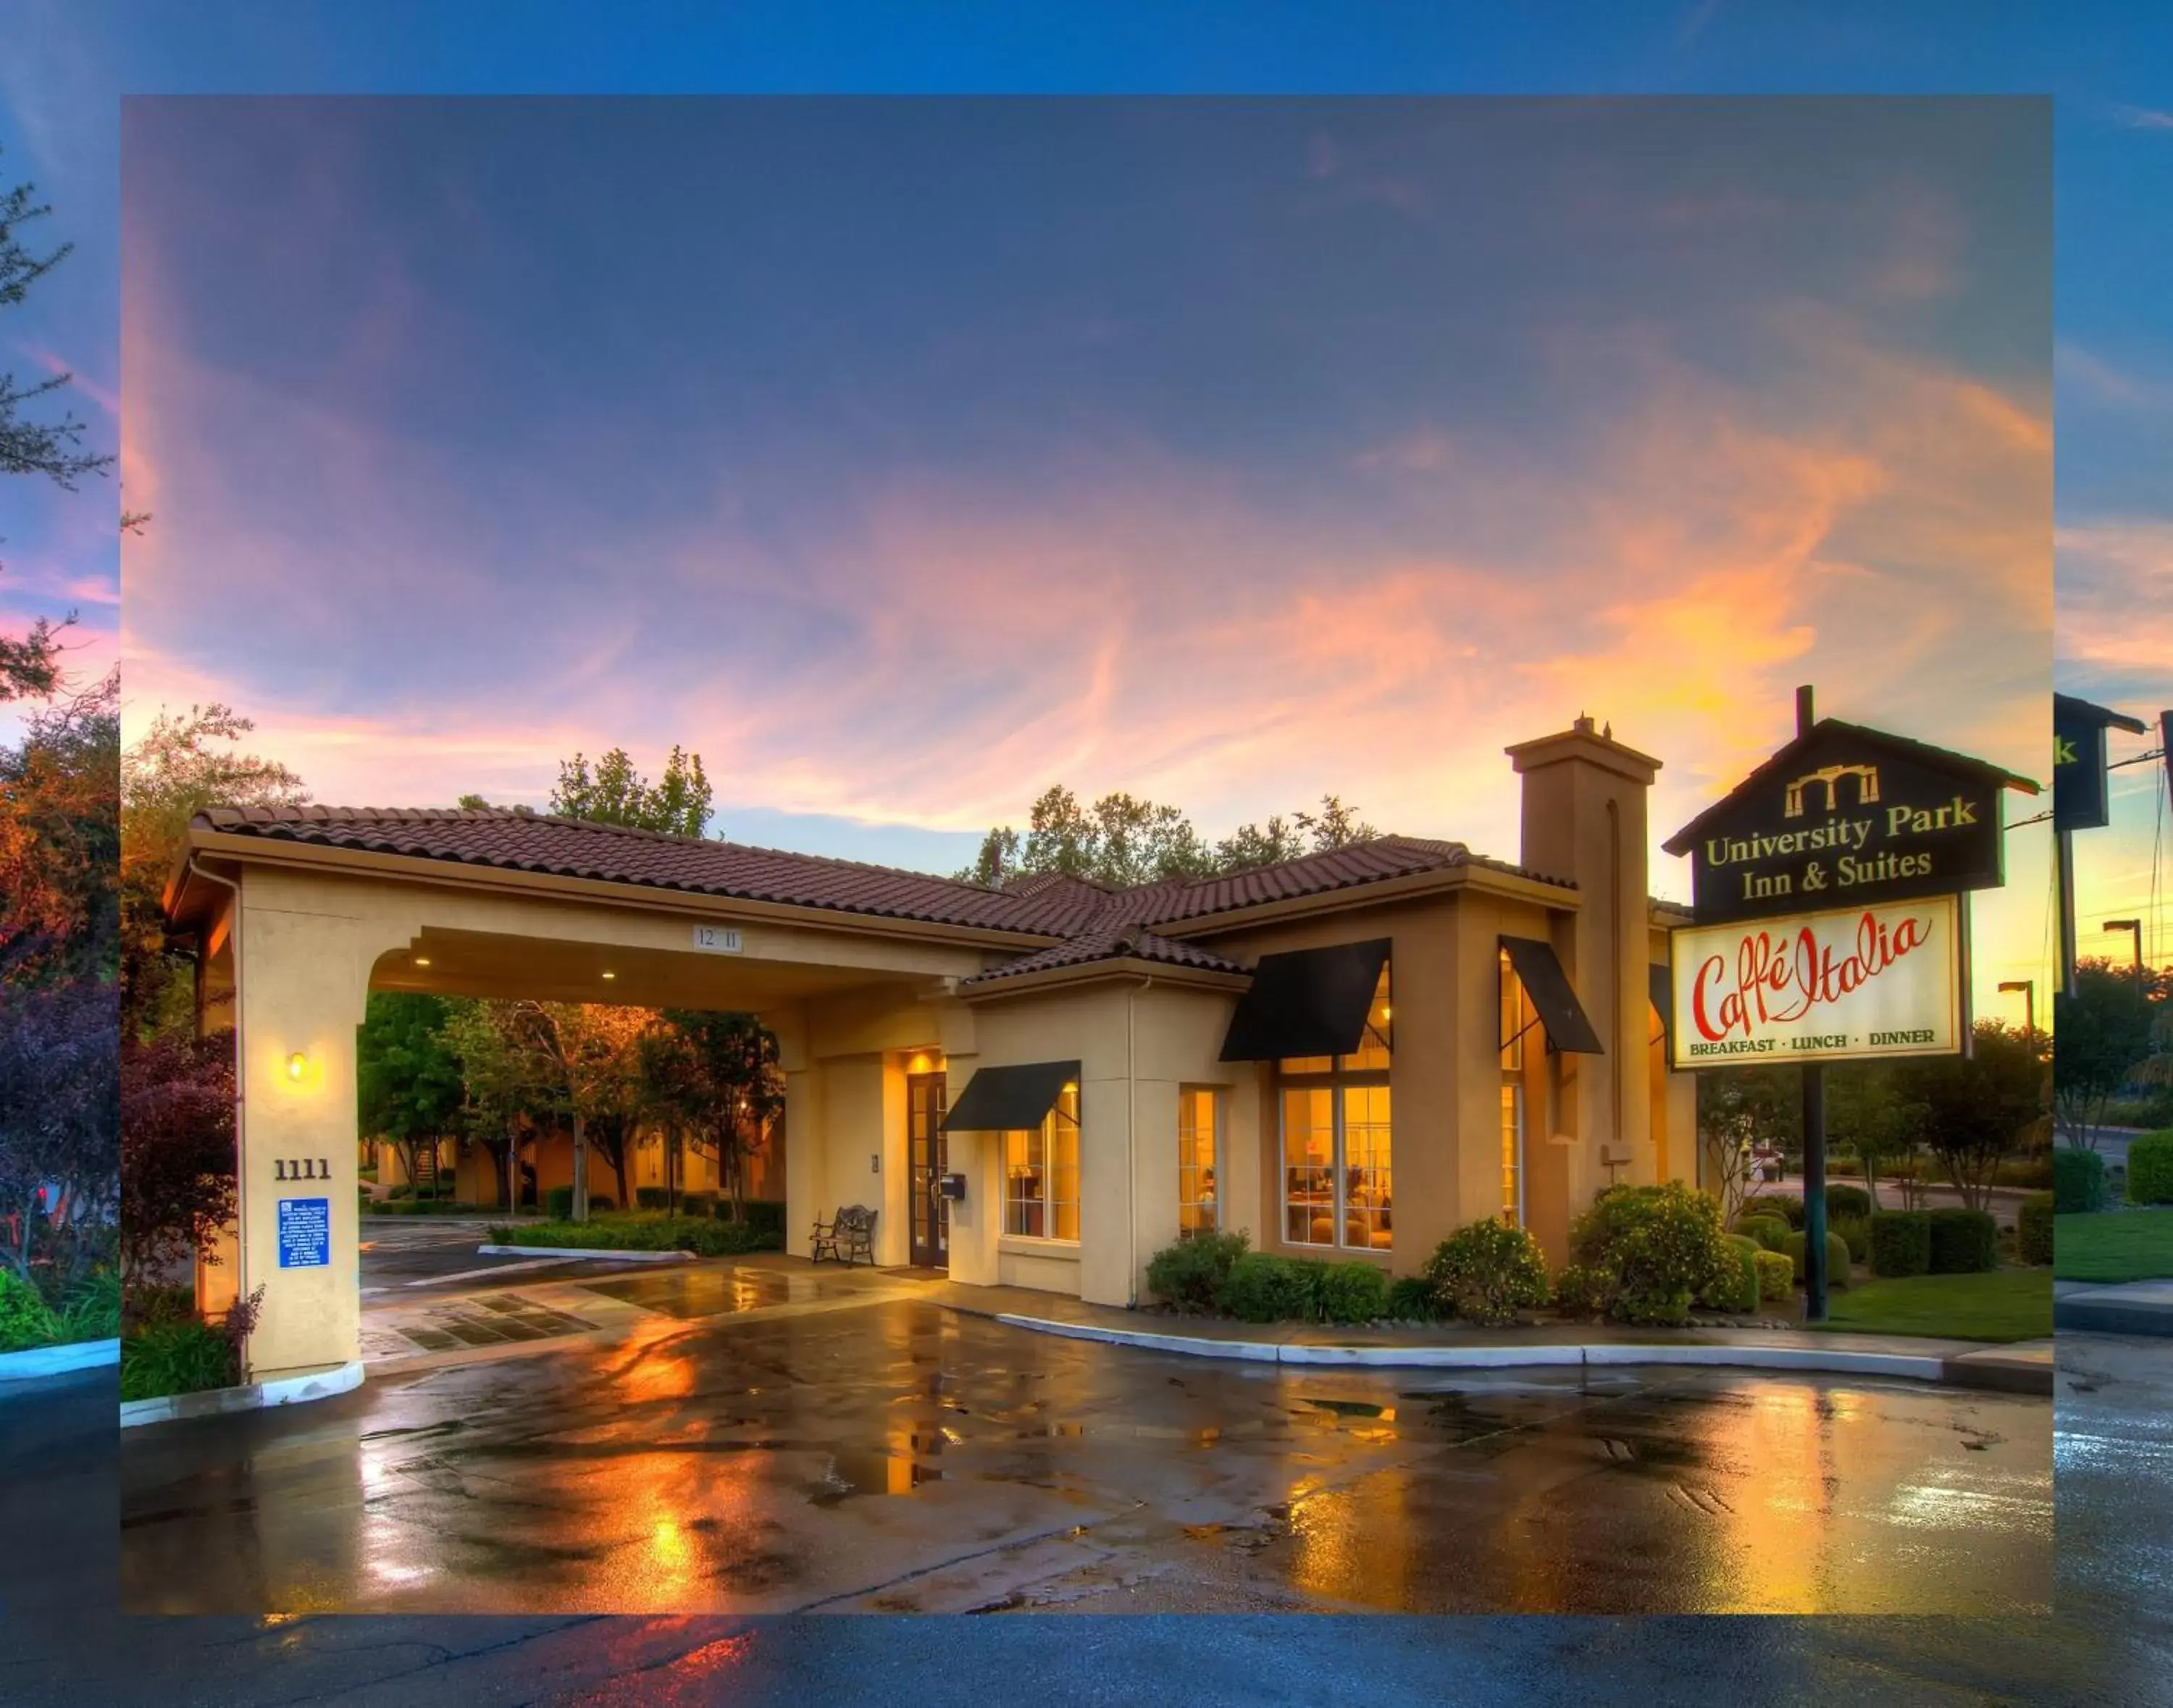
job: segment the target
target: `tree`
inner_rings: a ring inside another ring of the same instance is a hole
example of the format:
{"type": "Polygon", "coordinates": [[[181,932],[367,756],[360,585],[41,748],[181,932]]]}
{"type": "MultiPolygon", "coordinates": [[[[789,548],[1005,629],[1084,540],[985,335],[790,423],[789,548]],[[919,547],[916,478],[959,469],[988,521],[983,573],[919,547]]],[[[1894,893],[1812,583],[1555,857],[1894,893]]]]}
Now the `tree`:
{"type": "Polygon", "coordinates": [[[597,762],[592,773],[584,754],[561,763],[559,779],[550,800],[552,813],[595,822],[621,825],[696,838],[703,837],[711,809],[712,792],[699,754],[688,755],[675,744],[661,781],[653,786],[636,771],[624,748],[613,748],[597,762]]]}
{"type": "Polygon", "coordinates": [[[1990,1019],[1974,1026],[1971,1054],[1906,1059],[1894,1064],[1896,1096],[1922,1107],[1923,1143],[1940,1161],[1967,1208],[1986,1209],[1997,1163],[2030,1138],[2030,1128],[2044,1119],[2046,1085],[2042,1061],[2031,1037],[1990,1019]]]}
{"type": "MultiPolygon", "coordinates": [[[[0,372],[0,473],[42,475],[69,492],[84,476],[105,474],[114,458],[80,449],[85,425],[65,409],[57,420],[24,412],[72,385],[73,375],[64,371],[25,386],[11,372],[0,372]]],[[[36,202],[34,185],[22,182],[0,196],[0,308],[14,307],[26,299],[30,288],[69,256],[74,245],[67,242],[40,256],[23,243],[23,229],[51,214],[51,206],[36,202]]],[[[76,621],[73,612],[57,625],[41,617],[21,637],[0,636],[0,701],[52,692],[60,682],[58,631],[76,621]]]]}
{"type": "Polygon", "coordinates": [[[16,982],[88,977],[111,979],[117,968],[119,927],[117,896],[118,814],[114,781],[120,753],[117,671],[89,691],[32,714],[19,746],[0,751],[0,978],[16,982]]]}
{"type": "Polygon", "coordinates": [[[1056,872],[1113,888],[1247,870],[1378,835],[1336,796],[1323,796],[1320,813],[1297,812],[1293,824],[1275,816],[1261,825],[1247,824],[1211,847],[1180,809],[1117,792],[1082,808],[1070,790],[1054,784],[1033,803],[1025,837],[1009,826],[989,829],[973,864],[955,875],[962,880],[997,887],[1018,876],[1056,872]]]}
{"type": "Polygon", "coordinates": [[[53,1216],[61,1209],[67,1229],[101,1231],[111,1226],[117,1211],[116,1029],[112,986],[91,977],[29,988],[0,988],[0,1227],[7,1231],[5,1260],[24,1280],[30,1280],[34,1257],[43,1255],[65,1271],[86,1253],[84,1240],[56,1238],[53,1216]]]}
{"type": "Polygon", "coordinates": [[[581,1005],[525,1000],[503,1005],[510,1039],[527,1053],[542,1106],[562,1114],[572,1123],[576,1156],[576,1215],[585,1216],[585,1148],[592,1145],[614,1168],[622,1208],[628,1204],[627,1150],[644,1104],[638,1040],[654,1019],[650,1010],[607,1005],[581,1005]]]}
{"type": "Polygon", "coordinates": [[[495,1175],[506,1182],[508,1209],[517,1208],[522,1199],[515,1163],[520,1145],[553,1129],[559,1115],[547,1080],[539,1078],[537,1060],[514,1034],[506,1003],[454,997],[445,1000],[444,1042],[458,1061],[463,1094],[459,1123],[463,1138],[483,1145],[492,1159],[495,1175]]]}
{"type": "Polygon", "coordinates": [[[777,1038],[751,1014],[668,1009],[640,1043],[640,1062],[650,1109],[717,1162],[720,1177],[730,1181],[734,1220],[743,1220],[746,1161],[762,1147],[785,1105],[785,1078],[779,1065],[777,1038]]]}
{"type": "Polygon", "coordinates": [[[469,793],[460,796],[456,804],[457,809],[465,811],[479,811],[489,810],[490,804],[481,794],[469,793]]]}
{"type": "Polygon", "coordinates": [[[1732,1226],[1747,1193],[1751,1175],[1750,1149],[1761,1140],[1784,1149],[1800,1140],[1800,1077],[1793,1068],[1725,1067],[1697,1075],[1698,1128],[1707,1159],[1707,1174],[1718,1187],[1723,1225],[1732,1226]]]}
{"type": "Polygon", "coordinates": [[[122,1025],[127,1036],[193,1029],[195,1021],[186,979],[190,962],[167,947],[163,902],[164,887],[185,846],[191,818],[211,806],[295,806],[310,799],[299,777],[282,763],[236,751],[232,746],[255,727],[252,721],[221,703],[192,705],[179,717],[162,712],[121,757],[120,915],[122,1025]]]}
{"type": "Polygon", "coordinates": [[[2070,1147],[2094,1149],[2106,1105],[2149,1054],[2154,1013],[2147,989],[2140,986],[2132,973],[2101,958],[2078,962],[2075,996],[2057,993],[2055,1000],[2055,1125],[2070,1147]]]}
{"type": "Polygon", "coordinates": [[[1922,1143],[1927,1112],[1923,1105],[1904,1098],[1897,1085],[1892,1064],[1873,1061],[1837,1065],[1827,1075],[1829,1137],[1852,1147],[1863,1167],[1865,1188],[1874,1210],[1879,1208],[1877,1182],[1883,1164],[1901,1164],[1911,1157],[1922,1143]]]}
{"type": "Polygon", "coordinates": [[[409,1182],[418,1181],[418,1159],[423,1147],[459,1134],[466,1095],[461,1061],[445,1033],[447,1014],[445,999],[426,993],[372,992],[368,998],[365,1018],[358,1032],[359,1111],[362,1134],[393,1143],[402,1155],[409,1182]]]}
{"type": "Polygon", "coordinates": [[[236,1183],[235,1034],[224,1031],[202,1038],[170,1034],[148,1042],[126,1039],[119,1050],[121,1189],[127,1209],[119,1232],[124,1280],[144,1278],[208,1247],[235,1213],[236,1183]]]}

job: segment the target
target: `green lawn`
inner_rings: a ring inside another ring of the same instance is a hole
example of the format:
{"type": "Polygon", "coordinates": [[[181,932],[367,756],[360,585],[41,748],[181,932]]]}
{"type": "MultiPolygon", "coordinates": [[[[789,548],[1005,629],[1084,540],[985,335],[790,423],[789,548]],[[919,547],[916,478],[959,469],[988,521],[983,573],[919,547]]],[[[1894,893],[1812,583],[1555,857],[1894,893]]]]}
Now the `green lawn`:
{"type": "Polygon", "coordinates": [[[2068,1214],[2055,1217],[2055,1274],[2058,1279],[2089,1282],[2114,1282],[2173,1277],[2173,1209],[2152,1209],[2089,1214],[2068,1214]]]}
{"type": "Polygon", "coordinates": [[[2051,1275],[2041,1268],[1868,1281],[1831,1293],[1825,1329],[2003,1342],[2043,1338],[2052,1334],[2051,1275]]]}

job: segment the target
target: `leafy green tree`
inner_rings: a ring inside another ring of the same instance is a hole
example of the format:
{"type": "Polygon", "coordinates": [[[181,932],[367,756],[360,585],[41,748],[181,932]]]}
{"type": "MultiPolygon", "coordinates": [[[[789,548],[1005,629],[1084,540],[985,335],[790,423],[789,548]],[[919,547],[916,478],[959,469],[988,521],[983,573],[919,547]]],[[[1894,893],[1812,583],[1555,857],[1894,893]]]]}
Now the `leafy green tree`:
{"type": "Polygon", "coordinates": [[[1701,1143],[1706,1153],[1707,1177],[1718,1190],[1723,1225],[1732,1225],[1746,1196],[1750,1179],[1750,1155],[1752,1145],[1763,1142],[1784,1150],[1801,1141],[1800,1075],[1793,1067],[1735,1066],[1702,1071],[1697,1076],[1698,1123],[1701,1143]]]}
{"type": "Polygon", "coordinates": [[[612,748],[591,767],[585,756],[578,753],[561,764],[559,779],[550,800],[550,811],[565,816],[698,838],[704,836],[711,810],[712,791],[698,754],[689,755],[674,746],[661,779],[654,785],[639,773],[623,748],[612,748]]]}
{"type": "Polygon", "coordinates": [[[1211,846],[1180,809],[1117,792],[1082,807],[1070,790],[1055,784],[1033,802],[1025,836],[1010,826],[995,827],[986,834],[974,864],[956,874],[960,879],[997,887],[1018,876],[1060,873],[1113,888],[1247,870],[1375,837],[1378,833],[1335,795],[1323,797],[1319,813],[1298,812],[1292,821],[1273,816],[1263,824],[1247,824],[1211,846]]]}
{"type": "Polygon", "coordinates": [[[2132,971],[2093,957],[2078,962],[2076,995],[2057,993],[2055,1001],[2055,1123],[2062,1139],[2072,1147],[2094,1149],[2107,1104],[2149,1055],[2154,1012],[2148,986],[2139,986],[2132,971]]]}
{"type": "Polygon", "coordinates": [[[613,1167],[622,1208],[630,1200],[627,1172],[628,1149],[644,1105],[638,1039],[655,1020],[650,1010],[611,1005],[583,1005],[523,1000],[489,1005],[492,1016],[523,1061],[536,1113],[560,1117],[572,1126],[576,1156],[575,1215],[585,1218],[585,1158],[592,1147],[613,1167]]]}
{"type": "Polygon", "coordinates": [[[466,1091],[461,1057],[446,1033],[447,1008],[444,999],[430,994],[379,991],[369,994],[364,1020],[358,1032],[359,1123],[364,1136],[391,1141],[401,1153],[409,1181],[418,1179],[418,1160],[423,1149],[460,1134],[466,1091]]]}
{"type": "Polygon", "coordinates": [[[477,811],[488,810],[490,804],[481,794],[470,793],[461,795],[456,803],[458,810],[467,811],[477,811]]]}
{"type": "Polygon", "coordinates": [[[125,1036],[135,1037],[194,1030],[189,959],[167,947],[162,904],[164,887],[186,845],[189,822],[195,814],[213,806],[272,806],[303,805],[310,797],[299,776],[283,764],[235,750],[235,746],[256,726],[222,703],[191,705],[184,714],[159,714],[140,739],[121,755],[120,914],[122,1026],[125,1036]]]}
{"type": "Polygon", "coordinates": [[[1900,1094],[1893,1063],[1863,1062],[1836,1066],[1827,1073],[1827,1128],[1830,1140],[1852,1147],[1863,1167],[1865,1187],[1874,1210],[1879,1208],[1878,1179],[1883,1167],[1906,1163],[1923,1143],[1927,1109],[1900,1094]]]}
{"type": "Polygon", "coordinates": [[[1992,1019],[1974,1026],[1971,1054],[1906,1059],[1894,1063],[1895,1095],[1904,1102],[1922,1106],[1923,1144],[1938,1160],[1968,1208],[1986,1209],[1995,1169],[2000,1160],[2038,1136],[2030,1130],[2045,1120],[2046,1086],[2041,1058],[2033,1039],[1992,1019]]]}
{"type": "Polygon", "coordinates": [[[746,1162],[765,1142],[785,1105],[785,1082],[776,1037],[751,1014],[668,1009],[641,1041],[640,1057],[648,1107],[717,1163],[720,1177],[730,1182],[734,1220],[743,1220],[746,1162]]]}
{"type": "Polygon", "coordinates": [[[46,706],[30,716],[20,746],[0,750],[0,978],[13,983],[88,977],[109,983],[117,973],[120,939],[118,881],[120,827],[115,780],[121,750],[117,671],[79,696],[46,706]]]}

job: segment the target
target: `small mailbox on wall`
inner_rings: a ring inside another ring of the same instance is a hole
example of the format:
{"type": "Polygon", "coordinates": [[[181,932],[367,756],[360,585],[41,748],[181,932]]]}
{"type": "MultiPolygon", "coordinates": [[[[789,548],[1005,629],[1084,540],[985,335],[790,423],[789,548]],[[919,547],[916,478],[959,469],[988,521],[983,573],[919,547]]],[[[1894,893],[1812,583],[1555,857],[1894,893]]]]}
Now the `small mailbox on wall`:
{"type": "Polygon", "coordinates": [[[951,1200],[962,1200],[966,1196],[966,1177],[960,1173],[947,1173],[939,1177],[938,1189],[940,1196],[951,1200]]]}

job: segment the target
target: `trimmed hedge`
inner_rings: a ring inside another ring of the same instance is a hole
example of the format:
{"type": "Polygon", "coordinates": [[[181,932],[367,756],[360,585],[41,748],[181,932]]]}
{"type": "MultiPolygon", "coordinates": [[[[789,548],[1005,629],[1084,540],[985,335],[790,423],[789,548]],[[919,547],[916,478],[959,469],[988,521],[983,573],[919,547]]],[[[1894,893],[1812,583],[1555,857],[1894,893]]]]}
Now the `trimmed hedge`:
{"type": "Polygon", "coordinates": [[[555,1220],[537,1223],[493,1225],[490,1231],[493,1242],[522,1246],[605,1250],[667,1251],[685,1250],[706,1257],[730,1256],[777,1247],[778,1241],[741,1225],[685,1219],[617,1217],[581,1223],[555,1220]]]}
{"type": "Polygon", "coordinates": [[[1758,1271],[1755,1260],[1761,1248],[1756,1241],[1745,1236],[1731,1234],[1723,1237],[1731,1263],[1699,1296],[1698,1303],[1708,1308],[1733,1312],[1747,1312],[1755,1309],[1759,1300],[1758,1271]]]}
{"type": "Polygon", "coordinates": [[[1996,1220],[1990,1213],[1956,1207],[1929,1211],[1930,1273],[1936,1274],[1988,1272],[1998,1267],[1996,1220]]]}
{"type": "Polygon", "coordinates": [[[1320,1263],[1286,1258],[1260,1252],[1247,1252],[1232,1263],[1221,1296],[1224,1308],[1242,1320],[1253,1323],[1312,1319],[1315,1312],[1320,1263]]]}
{"type": "Polygon", "coordinates": [[[2173,1204],[2173,1129],[2139,1136],[2130,1142],[2127,1152],[2126,1194],[2128,1203],[2135,1204],[2173,1204]]]}
{"type": "MultiPolygon", "coordinates": [[[[785,1231],[786,1204],[781,1200],[763,1200],[747,1199],[742,1204],[746,1225],[758,1232],[775,1235],[782,1242],[785,1231]]],[[[720,1197],[715,1212],[720,1218],[729,1218],[731,1212],[730,1199],[720,1197]]]]}
{"type": "Polygon", "coordinates": [[[1785,1217],[1777,1215],[1755,1215],[1747,1213],[1739,1217],[1734,1232],[1750,1238],[1762,1249],[1777,1253],[1791,1228],[1785,1217]]]}
{"type": "Polygon", "coordinates": [[[550,1187],[543,1194],[546,1218],[553,1222],[571,1220],[574,1192],[571,1185],[550,1187]]]}
{"type": "Polygon", "coordinates": [[[2021,1202],[2017,1215],[2017,1250],[2019,1261],[2025,1264],[2037,1266],[2051,1265],[2054,1257],[2055,1196],[2051,1191],[2033,1194],[2021,1202]]]}
{"type": "MultiPolygon", "coordinates": [[[[1827,1280],[1829,1287],[1847,1287],[1850,1278],[1850,1257],[1846,1242],[1838,1235],[1829,1231],[1825,1237],[1827,1280]]],[[[1805,1285],[1804,1263],[1808,1237],[1802,1231],[1790,1234],[1783,1252],[1791,1262],[1795,1285],[1805,1285]]]]}
{"type": "Polygon", "coordinates": [[[1556,1307],[1565,1314],[1581,1317],[1607,1314],[1613,1304],[1616,1290],[1615,1279],[1611,1274],[1573,1263],[1554,1277],[1553,1288],[1556,1307]]]}
{"type": "Polygon", "coordinates": [[[2053,1153],[2054,1188],[2057,1214],[2101,1211],[2108,1206],[2105,1160],[2095,1152],[2062,1147],[2053,1153]]]}
{"type": "Polygon", "coordinates": [[[1779,1211],[1792,1229],[1800,1229],[1804,1225],[1805,1215],[1804,1201],[1800,1194],[1771,1194],[1762,1193],[1750,1199],[1746,1214],[1754,1214],[1761,1209],[1779,1211]]]}
{"type": "Polygon", "coordinates": [[[1852,1263],[1868,1262],[1869,1242],[1868,1213],[1863,1215],[1838,1218],[1829,1223],[1829,1231],[1842,1238],[1848,1249],[1852,1263]]]}
{"type": "Polygon", "coordinates": [[[1240,1233],[1209,1233],[1178,1242],[1156,1253],[1147,1266],[1146,1282],[1150,1291],[1185,1315],[1216,1310],[1232,1263],[1248,1248],[1248,1235],[1240,1233]]]}
{"type": "Polygon", "coordinates": [[[1316,1285],[1317,1309],[1322,1319],[1333,1323],[1362,1323],[1375,1321],[1387,1314],[1391,1292],[1389,1275],[1382,1266],[1360,1259],[1324,1266],[1316,1285]]]}
{"type": "Polygon", "coordinates": [[[1794,1267],[1792,1260],[1783,1253],[1761,1250],[1754,1255],[1759,1299],[1762,1301],[1775,1301],[1787,1300],[1793,1291],[1794,1267]]]}
{"type": "Polygon", "coordinates": [[[1874,1275],[1881,1279],[1896,1279],[1929,1274],[1931,1256],[1931,1228],[1928,1211],[1883,1211],[1874,1214],[1868,1220],[1871,1268],[1874,1275]]]}
{"type": "Polygon", "coordinates": [[[1425,1264],[1423,1273],[1432,1286],[1439,1313],[1489,1326],[1512,1322],[1519,1310],[1545,1306],[1550,1295],[1543,1248],[1528,1230],[1492,1218],[1459,1228],[1438,1246],[1425,1264]]]}
{"type": "Polygon", "coordinates": [[[1829,1184],[1825,1190],[1829,1223],[1847,1220],[1868,1218],[1872,1210],[1870,1193],[1866,1188],[1847,1184],[1829,1184]]]}

